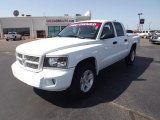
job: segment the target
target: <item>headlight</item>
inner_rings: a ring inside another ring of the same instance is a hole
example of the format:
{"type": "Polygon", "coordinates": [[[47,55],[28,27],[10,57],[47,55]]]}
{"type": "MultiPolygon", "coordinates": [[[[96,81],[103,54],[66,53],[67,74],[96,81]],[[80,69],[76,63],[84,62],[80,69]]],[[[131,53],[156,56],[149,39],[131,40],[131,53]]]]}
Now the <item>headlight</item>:
{"type": "Polygon", "coordinates": [[[67,68],[68,62],[68,58],[66,57],[45,57],[44,62],[44,67],[52,67],[63,68],[67,68]]]}

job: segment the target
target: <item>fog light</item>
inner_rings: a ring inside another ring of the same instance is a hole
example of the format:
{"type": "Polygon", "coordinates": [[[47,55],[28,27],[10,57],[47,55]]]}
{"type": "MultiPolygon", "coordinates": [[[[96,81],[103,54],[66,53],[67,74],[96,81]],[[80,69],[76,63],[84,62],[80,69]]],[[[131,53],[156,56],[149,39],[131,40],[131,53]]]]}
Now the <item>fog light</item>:
{"type": "Polygon", "coordinates": [[[49,79],[45,80],[45,85],[48,86],[52,85],[53,84],[51,80],[52,79],[49,79]]]}
{"type": "Polygon", "coordinates": [[[52,79],[53,84],[55,85],[56,81],[55,79],[52,79]]]}

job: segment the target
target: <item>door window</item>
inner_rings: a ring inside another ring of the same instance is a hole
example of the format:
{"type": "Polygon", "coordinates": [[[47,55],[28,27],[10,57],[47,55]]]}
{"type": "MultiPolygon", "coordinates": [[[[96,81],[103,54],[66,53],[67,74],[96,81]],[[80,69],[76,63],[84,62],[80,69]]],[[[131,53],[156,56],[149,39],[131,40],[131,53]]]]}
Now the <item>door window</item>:
{"type": "Polygon", "coordinates": [[[109,22],[105,24],[102,31],[101,37],[102,37],[106,34],[113,34],[113,37],[115,37],[114,30],[113,26],[111,22],[109,22]]]}

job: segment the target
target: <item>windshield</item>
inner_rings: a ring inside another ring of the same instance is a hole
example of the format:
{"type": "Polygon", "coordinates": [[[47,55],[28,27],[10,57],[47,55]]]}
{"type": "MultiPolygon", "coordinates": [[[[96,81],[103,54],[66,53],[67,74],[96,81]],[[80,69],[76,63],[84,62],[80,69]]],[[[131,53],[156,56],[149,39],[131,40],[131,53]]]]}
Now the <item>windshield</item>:
{"type": "Polygon", "coordinates": [[[15,34],[15,32],[10,32],[7,34],[15,34]]]}
{"type": "Polygon", "coordinates": [[[76,23],[69,25],[62,30],[57,36],[62,37],[76,37],[84,39],[87,38],[91,39],[95,39],[99,30],[99,29],[101,25],[101,23],[90,22],[86,23],[85,22],[83,23],[76,23]]]}

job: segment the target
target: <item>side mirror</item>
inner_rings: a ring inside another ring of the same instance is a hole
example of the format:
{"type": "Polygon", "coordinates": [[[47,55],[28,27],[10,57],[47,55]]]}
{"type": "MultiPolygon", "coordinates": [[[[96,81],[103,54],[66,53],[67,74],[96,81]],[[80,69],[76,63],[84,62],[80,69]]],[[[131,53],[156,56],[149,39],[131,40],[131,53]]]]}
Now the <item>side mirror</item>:
{"type": "Polygon", "coordinates": [[[114,33],[108,32],[110,33],[105,33],[105,34],[101,36],[101,40],[102,39],[114,38],[115,37],[114,33]]]}

